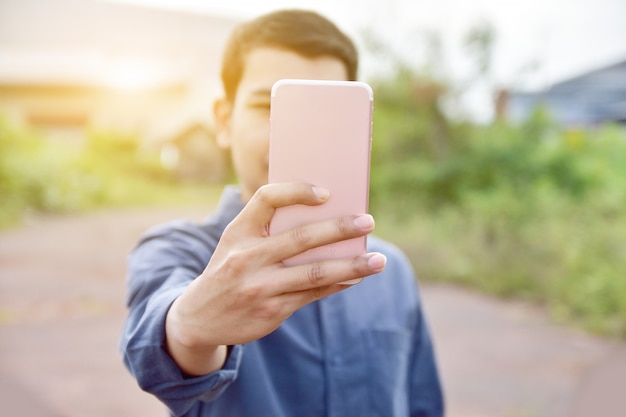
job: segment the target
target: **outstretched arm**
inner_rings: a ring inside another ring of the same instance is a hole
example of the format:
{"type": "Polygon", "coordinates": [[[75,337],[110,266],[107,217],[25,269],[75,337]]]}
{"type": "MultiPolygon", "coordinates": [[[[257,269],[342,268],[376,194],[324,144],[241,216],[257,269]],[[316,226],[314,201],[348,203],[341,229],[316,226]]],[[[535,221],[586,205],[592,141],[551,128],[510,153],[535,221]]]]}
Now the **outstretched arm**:
{"type": "Polygon", "coordinates": [[[324,203],[328,197],[328,192],[303,183],[267,184],[257,191],[240,214],[226,228],[214,253],[205,269],[173,303],[167,314],[165,330],[167,349],[180,368],[188,375],[203,375],[219,369],[225,361],[227,351],[226,346],[245,343],[258,339],[270,333],[295,311],[307,304],[347,288],[342,282],[378,273],[385,267],[386,258],[375,252],[350,259],[330,260],[303,265],[288,267],[282,264],[283,260],[315,247],[368,234],[374,230],[374,219],[365,213],[302,226],[275,236],[268,236],[267,226],[277,208],[294,204],[318,205],[324,203]]]}

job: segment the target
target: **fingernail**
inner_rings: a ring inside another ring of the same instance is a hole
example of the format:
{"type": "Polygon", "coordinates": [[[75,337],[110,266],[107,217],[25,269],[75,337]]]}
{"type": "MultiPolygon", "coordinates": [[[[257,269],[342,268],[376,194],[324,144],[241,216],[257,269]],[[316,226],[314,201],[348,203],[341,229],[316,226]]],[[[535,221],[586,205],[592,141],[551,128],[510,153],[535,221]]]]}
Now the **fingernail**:
{"type": "Polygon", "coordinates": [[[386,263],[387,260],[385,256],[379,253],[374,253],[369,256],[368,262],[368,266],[373,270],[381,270],[385,267],[386,263]]]}
{"type": "Polygon", "coordinates": [[[329,190],[326,189],[321,187],[315,186],[313,187],[313,191],[320,200],[325,201],[329,198],[329,190]]]}
{"type": "Polygon", "coordinates": [[[368,214],[364,214],[359,216],[354,219],[354,224],[358,227],[362,229],[367,229],[371,228],[374,224],[374,220],[372,216],[368,214]]]}

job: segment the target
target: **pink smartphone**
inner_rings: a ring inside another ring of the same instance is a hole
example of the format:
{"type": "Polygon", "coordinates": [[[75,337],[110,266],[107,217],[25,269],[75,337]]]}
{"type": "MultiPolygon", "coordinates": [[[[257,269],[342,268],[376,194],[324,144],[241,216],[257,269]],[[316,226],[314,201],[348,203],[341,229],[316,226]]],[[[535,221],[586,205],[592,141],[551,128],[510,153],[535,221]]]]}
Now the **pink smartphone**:
{"type": "MultiPolygon", "coordinates": [[[[329,200],[320,206],[297,205],[278,208],[269,226],[270,236],[301,225],[353,214],[368,213],[373,93],[371,87],[365,83],[352,81],[280,80],[272,87],[270,114],[269,183],[301,181],[327,188],[330,192],[329,200]]],[[[366,237],[360,237],[312,249],[282,262],[287,265],[297,265],[326,259],[351,257],[366,253],[366,237]]]]}

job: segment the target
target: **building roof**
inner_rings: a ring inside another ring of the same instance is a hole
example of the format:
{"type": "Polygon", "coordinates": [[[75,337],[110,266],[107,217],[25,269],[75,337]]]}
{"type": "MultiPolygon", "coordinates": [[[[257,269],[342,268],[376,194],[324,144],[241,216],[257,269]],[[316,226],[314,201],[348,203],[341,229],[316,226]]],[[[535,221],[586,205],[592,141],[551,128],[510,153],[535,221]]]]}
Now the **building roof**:
{"type": "Polygon", "coordinates": [[[621,61],[605,67],[599,68],[559,82],[551,86],[548,91],[555,94],[566,94],[575,91],[590,89],[596,90],[600,89],[613,90],[617,88],[622,89],[626,89],[626,60],[621,61]]]}
{"type": "Polygon", "coordinates": [[[508,113],[515,120],[521,120],[527,117],[535,106],[540,103],[544,105],[557,121],[567,126],[585,126],[609,122],[626,123],[626,59],[619,62],[581,74],[554,84],[546,90],[534,93],[515,92],[511,94],[508,113]]]}

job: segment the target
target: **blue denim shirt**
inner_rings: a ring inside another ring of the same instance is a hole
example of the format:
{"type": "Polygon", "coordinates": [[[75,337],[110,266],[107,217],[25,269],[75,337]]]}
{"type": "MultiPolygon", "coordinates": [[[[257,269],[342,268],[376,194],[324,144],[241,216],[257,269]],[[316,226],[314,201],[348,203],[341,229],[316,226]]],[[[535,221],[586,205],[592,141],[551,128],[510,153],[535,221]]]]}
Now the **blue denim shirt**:
{"type": "Polygon", "coordinates": [[[205,376],[189,378],[182,374],[165,349],[164,321],[169,307],[191,281],[204,270],[225,227],[243,208],[236,188],[226,188],[216,214],[200,225],[179,221],[155,228],[148,232],[129,257],[128,292],[127,302],[129,310],[121,341],[125,364],[143,389],[157,396],[175,416],[290,417],[443,416],[443,398],[430,336],[420,302],[412,268],[400,251],[392,245],[374,237],[368,237],[368,250],[382,252],[389,258],[385,270],[339,293],[308,305],[297,311],[270,335],[248,344],[232,346],[223,369],[205,376]]]}

